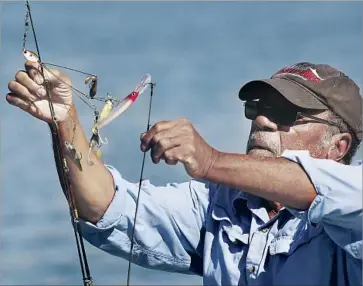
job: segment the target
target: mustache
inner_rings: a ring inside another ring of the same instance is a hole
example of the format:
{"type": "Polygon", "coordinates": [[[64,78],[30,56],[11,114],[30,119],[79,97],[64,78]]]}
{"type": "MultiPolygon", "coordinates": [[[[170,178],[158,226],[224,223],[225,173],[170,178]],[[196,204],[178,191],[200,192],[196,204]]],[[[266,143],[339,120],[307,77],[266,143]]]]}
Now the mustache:
{"type": "Polygon", "coordinates": [[[277,156],[280,152],[279,153],[279,149],[280,151],[279,142],[270,137],[273,137],[271,133],[269,132],[258,130],[256,130],[250,133],[249,139],[247,143],[247,150],[245,151],[249,152],[252,149],[263,149],[268,151],[277,156]]]}

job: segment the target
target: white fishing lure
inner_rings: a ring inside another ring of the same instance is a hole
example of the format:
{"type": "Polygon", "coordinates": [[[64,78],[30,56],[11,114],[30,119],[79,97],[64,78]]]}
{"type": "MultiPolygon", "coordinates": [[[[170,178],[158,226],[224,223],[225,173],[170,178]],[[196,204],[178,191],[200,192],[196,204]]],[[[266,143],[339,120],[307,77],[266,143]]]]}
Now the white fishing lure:
{"type": "Polygon", "coordinates": [[[144,76],[134,90],[122,100],[119,104],[115,106],[108,116],[100,120],[97,124],[97,128],[100,129],[104,127],[127,110],[137,98],[138,96],[144,92],[147,88],[148,84],[152,83],[151,82],[151,75],[148,73],[144,75],[144,76]]]}
{"type": "Polygon", "coordinates": [[[39,62],[39,58],[37,54],[29,50],[25,49],[23,49],[23,54],[26,60],[33,62],[39,62]]]}

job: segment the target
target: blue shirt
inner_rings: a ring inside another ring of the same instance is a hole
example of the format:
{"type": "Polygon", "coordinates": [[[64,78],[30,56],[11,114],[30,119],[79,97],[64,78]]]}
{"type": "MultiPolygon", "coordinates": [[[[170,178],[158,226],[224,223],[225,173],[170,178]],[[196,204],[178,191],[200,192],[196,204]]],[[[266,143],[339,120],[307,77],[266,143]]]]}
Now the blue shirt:
{"type": "MultiPolygon", "coordinates": [[[[308,210],[302,211],[287,207],[281,209],[277,215],[271,219],[261,204],[261,199],[236,189],[202,180],[192,180],[188,182],[163,186],[154,186],[148,181],[143,181],[136,226],[134,251],[132,261],[143,267],[173,272],[202,275],[204,285],[362,285],[362,166],[352,166],[340,164],[330,160],[310,158],[308,151],[285,151],[282,156],[300,164],[310,178],[318,194],[308,210]]],[[[102,219],[95,224],[80,220],[83,231],[85,239],[93,245],[111,254],[128,259],[138,185],[125,180],[115,168],[108,166],[117,188],[114,198],[102,219]]]]}

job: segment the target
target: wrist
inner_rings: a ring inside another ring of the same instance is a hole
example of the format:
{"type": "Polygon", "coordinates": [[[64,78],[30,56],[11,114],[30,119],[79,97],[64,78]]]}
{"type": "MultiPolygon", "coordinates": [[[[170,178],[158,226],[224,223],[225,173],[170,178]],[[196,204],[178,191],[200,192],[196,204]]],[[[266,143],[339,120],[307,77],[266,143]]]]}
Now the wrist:
{"type": "Polygon", "coordinates": [[[72,138],[76,128],[79,123],[78,115],[75,108],[74,104],[72,104],[68,112],[68,116],[63,120],[58,122],[58,126],[59,132],[61,136],[64,140],[70,140],[70,138],[72,138]]]}
{"type": "Polygon", "coordinates": [[[219,151],[211,147],[211,150],[209,162],[207,165],[209,167],[207,167],[203,177],[203,179],[210,180],[212,176],[215,165],[217,161],[221,154],[219,151]]]}

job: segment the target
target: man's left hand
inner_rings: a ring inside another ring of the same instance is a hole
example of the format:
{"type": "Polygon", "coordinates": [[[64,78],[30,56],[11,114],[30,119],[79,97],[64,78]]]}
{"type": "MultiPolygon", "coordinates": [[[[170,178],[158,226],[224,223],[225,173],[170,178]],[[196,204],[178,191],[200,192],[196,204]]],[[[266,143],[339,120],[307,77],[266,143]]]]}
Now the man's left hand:
{"type": "Polygon", "coordinates": [[[141,134],[141,149],[144,153],[151,149],[151,155],[152,161],[156,164],[163,160],[170,165],[174,165],[179,162],[183,163],[186,170],[189,175],[194,178],[204,178],[212,165],[218,152],[209,145],[206,142],[198,133],[187,119],[182,118],[171,121],[163,121],[156,123],[148,132],[141,134]]]}

